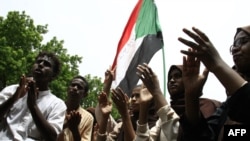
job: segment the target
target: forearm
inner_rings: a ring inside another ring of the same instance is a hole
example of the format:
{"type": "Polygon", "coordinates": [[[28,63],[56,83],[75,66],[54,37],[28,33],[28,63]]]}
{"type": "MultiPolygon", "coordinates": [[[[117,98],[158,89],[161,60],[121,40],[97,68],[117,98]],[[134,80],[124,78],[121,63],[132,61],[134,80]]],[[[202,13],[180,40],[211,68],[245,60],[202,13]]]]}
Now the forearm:
{"type": "Polygon", "coordinates": [[[147,124],[148,112],[147,108],[148,110],[148,106],[146,105],[140,105],[139,120],[138,122],[140,125],[147,124]]]}
{"type": "Polygon", "coordinates": [[[79,132],[78,128],[71,130],[74,140],[75,141],[81,141],[81,136],[79,132]]]}
{"type": "Polygon", "coordinates": [[[124,135],[125,133],[124,137],[124,140],[127,141],[132,141],[135,137],[135,132],[133,128],[130,116],[128,112],[127,113],[126,115],[122,116],[123,127],[122,127],[124,130],[124,135]]]}
{"type": "Polygon", "coordinates": [[[40,110],[37,106],[36,104],[32,106],[29,106],[29,109],[30,111],[34,121],[38,129],[45,140],[50,141],[55,141],[57,137],[57,134],[55,130],[48,122],[43,116],[40,110]]]}
{"type": "Polygon", "coordinates": [[[108,95],[109,95],[112,82],[111,80],[111,82],[106,80],[104,83],[103,87],[103,91],[108,95]]]}
{"type": "Polygon", "coordinates": [[[232,69],[223,61],[221,61],[221,63],[215,68],[214,68],[213,72],[214,74],[222,84],[224,86],[228,93],[228,96],[232,95],[235,92],[246,82],[237,72],[232,69]]]}
{"type": "Polygon", "coordinates": [[[160,93],[153,96],[154,98],[155,103],[154,101],[155,104],[156,110],[157,111],[162,107],[168,104],[165,98],[162,93],[160,93]]]}
{"type": "Polygon", "coordinates": [[[186,109],[185,112],[187,119],[190,124],[194,125],[199,122],[200,116],[199,101],[199,97],[192,97],[192,95],[187,93],[189,92],[186,89],[185,91],[185,96],[186,94],[185,101],[186,101],[185,104],[186,109]]]}
{"type": "Polygon", "coordinates": [[[104,116],[102,121],[100,122],[99,129],[98,129],[100,134],[105,134],[107,131],[108,117],[104,116]]]}

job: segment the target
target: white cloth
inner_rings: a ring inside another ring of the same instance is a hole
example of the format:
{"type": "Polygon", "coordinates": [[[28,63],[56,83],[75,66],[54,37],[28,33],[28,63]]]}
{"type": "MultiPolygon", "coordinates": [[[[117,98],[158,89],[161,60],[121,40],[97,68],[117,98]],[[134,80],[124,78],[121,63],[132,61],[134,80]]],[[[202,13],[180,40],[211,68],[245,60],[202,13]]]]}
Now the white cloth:
{"type": "Polygon", "coordinates": [[[137,121],[137,125],[136,136],[135,141],[176,141],[177,139],[178,132],[179,126],[179,117],[169,105],[165,105],[157,111],[159,118],[157,121],[155,126],[150,129],[149,128],[148,124],[140,125],[139,125],[137,121]]]}
{"type": "MultiPolygon", "coordinates": [[[[43,139],[33,120],[30,112],[27,105],[27,93],[24,97],[19,99],[5,116],[5,117],[2,122],[1,120],[0,127],[0,140],[43,140],[43,139]]],[[[55,130],[58,134],[62,131],[65,115],[66,110],[66,106],[64,102],[51,93],[50,90],[46,90],[48,91],[39,91],[39,93],[38,98],[36,102],[38,107],[43,115],[50,124],[55,130]]],[[[0,104],[1,104],[11,97],[17,89],[18,85],[12,85],[7,87],[0,92],[0,104]]]]}

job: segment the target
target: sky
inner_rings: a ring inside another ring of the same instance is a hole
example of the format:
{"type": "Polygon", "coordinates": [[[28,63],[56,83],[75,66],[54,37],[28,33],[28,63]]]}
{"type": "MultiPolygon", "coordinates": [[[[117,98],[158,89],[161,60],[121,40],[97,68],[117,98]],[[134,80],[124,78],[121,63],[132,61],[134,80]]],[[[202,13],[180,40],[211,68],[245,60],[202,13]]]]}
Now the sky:
{"type": "MultiPolygon", "coordinates": [[[[0,16],[5,17],[9,11],[25,11],[34,21],[36,25],[43,25],[48,24],[48,33],[44,35],[44,42],[47,42],[55,36],[59,40],[64,40],[64,46],[70,55],[77,55],[83,57],[82,62],[79,66],[79,70],[81,75],[91,74],[91,76],[97,76],[103,79],[105,71],[112,65],[118,43],[131,12],[138,0],[47,0],[38,1],[32,0],[0,0],[0,16]]],[[[183,37],[189,39],[182,31],[183,28],[191,29],[192,25],[205,32],[219,52],[222,58],[231,66],[234,65],[229,50],[229,48],[233,41],[233,37],[237,27],[245,26],[250,24],[250,19],[246,18],[250,12],[248,0],[176,0],[172,1],[168,0],[155,0],[158,8],[159,19],[162,29],[164,41],[165,59],[166,74],[171,64],[182,64],[182,55],[180,52],[181,49],[187,49],[187,47],[179,42],[176,38],[183,37]]],[[[203,97],[216,99],[221,101],[225,100],[226,96],[224,88],[212,73],[210,73],[206,84],[203,90],[203,97]]],[[[162,52],[160,50],[152,59],[149,65],[158,76],[161,83],[161,87],[164,87],[163,79],[164,75],[163,70],[162,52]]],[[[166,94],[166,98],[169,99],[168,94],[166,94]]]]}

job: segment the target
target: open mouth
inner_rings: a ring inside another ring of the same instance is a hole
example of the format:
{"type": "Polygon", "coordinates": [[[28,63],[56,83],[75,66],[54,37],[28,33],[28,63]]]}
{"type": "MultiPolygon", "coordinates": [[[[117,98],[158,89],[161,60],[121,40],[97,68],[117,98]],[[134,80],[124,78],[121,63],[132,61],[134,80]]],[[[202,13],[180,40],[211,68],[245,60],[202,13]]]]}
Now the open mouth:
{"type": "Polygon", "coordinates": [[[35,73],[40,74],[43,72],[39,69],[35,69],[35,73]]]}
{"type": "Polygon", "coordinates": [[[174,88],[173,89],[178,87],[176,86],[178,85],[170,85],[170,88],[174,88]]]}
{"type": "Polygon", "coordinates": [[[241,58],[241,56],[239,55],[234,55],[233,58],[235,60],[237,60],[241,58]]]}
{"type": "Polygon", "coordinates": [[[70,90],[69,93],[73,96],[78,96],[79,94],[79,92],[72,90],[70,90]]]}
{"type": "Polygon", "coordinates": [[[138,107],[140,105],[136,104],[131,104],[131,108],[133,109],[138,107]]]}

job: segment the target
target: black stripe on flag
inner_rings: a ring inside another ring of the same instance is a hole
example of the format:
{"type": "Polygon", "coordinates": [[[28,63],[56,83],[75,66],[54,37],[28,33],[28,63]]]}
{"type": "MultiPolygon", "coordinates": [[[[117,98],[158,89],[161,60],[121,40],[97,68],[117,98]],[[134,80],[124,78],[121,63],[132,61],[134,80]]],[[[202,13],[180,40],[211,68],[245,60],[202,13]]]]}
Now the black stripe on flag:
{"type": "Polygon", "coordinates": [[[131,61],[124,77],[120,82],[118,86],[119,87],[130,97],[131,94],[133,89],[137,84],[139,80],[139,78],[136,73],[137,71],[137,66],[140,64],[145,63],[149,63],[154,54],[163,47],[163,42],[162,33],[158,31],[157,35],[153,34],[150,34],[144,37],[144,38],[141,45],[140,46],[137,50],[134,56],[131,61]]]}

